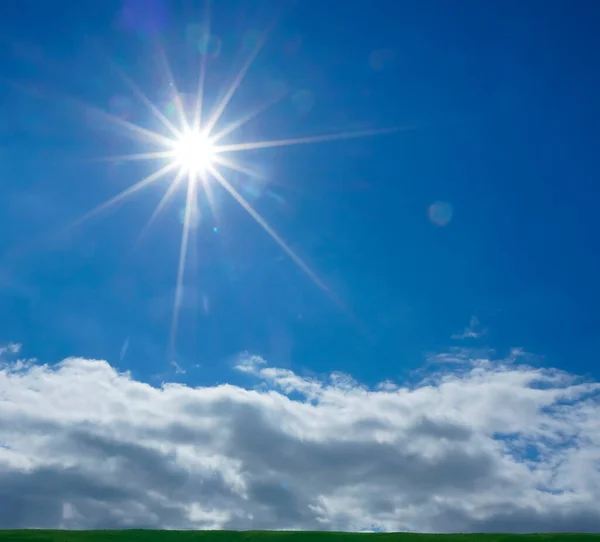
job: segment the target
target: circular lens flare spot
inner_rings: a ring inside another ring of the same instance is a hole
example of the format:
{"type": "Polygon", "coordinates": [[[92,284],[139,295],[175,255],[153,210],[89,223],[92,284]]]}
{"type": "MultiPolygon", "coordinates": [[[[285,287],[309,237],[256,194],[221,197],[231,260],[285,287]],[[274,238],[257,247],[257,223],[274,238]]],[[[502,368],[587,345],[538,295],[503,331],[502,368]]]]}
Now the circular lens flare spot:
{"type": "Polygon", "coordinates": [[[445,226],[451,221],[453,214],[453,210],[452,206],[447,202],[439,201],[434,203],[429,207],[428,212],[429,217],[432,222],[438,226],[445,226]]]}
{"type": "Polygon", "coordinates": [[[174,152],[177,163],[185,170],[191,174],[202,174],[212,165],[215,153],[213,146],[209,138],[205,134],[195,131],[188,131],[182,135],[180,139],[176,142],[174,152]]]}

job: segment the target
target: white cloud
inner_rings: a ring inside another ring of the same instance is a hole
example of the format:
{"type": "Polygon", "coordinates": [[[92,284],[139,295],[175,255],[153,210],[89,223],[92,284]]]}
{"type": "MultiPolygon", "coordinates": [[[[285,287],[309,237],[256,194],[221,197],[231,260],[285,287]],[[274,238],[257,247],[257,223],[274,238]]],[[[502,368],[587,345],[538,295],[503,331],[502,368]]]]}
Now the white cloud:
{"type": "Polygon", "coordinates": [[[10,355],[14,355],[19,353],[21,349],[21,344],[15,343],[9,343],[3,346],[0,346],[0,356],[10,355]]]}
{"type": "Polygon", "coordinates": [[[456,340],[473,339],[477,339],[481,337],[487,333],[487,329],[481,327],[479,320],[476,316],[472,316],[470,320],[469,324],[461,333],[452,335],[452,339],[456,340]]]}
{"type": "Polygon", "coordinates": [[[104,361],[68,359],[57,365],[6,365],[0,372],[0,528],[37,527],[87,528],[134,527],[189,528],[462,531],[600,531],[597,504],[600,500],[600,386],[559,371],[478,359],[458,372],[444,372],[416,387],[403,387],[388,381],[372,390],[357,384],[348,375],[336,374],[326,381],[303,378],[291,371],[269,367],[261,358],[246,356],[237,367],[267,387],[250,390],[230,385],[196,388],[172,383],[156,388],[117,371],[104,361]]]}
{"type": "Polygon", "coordinates": [[[186,374],[186,370],[181,367],[175,360],[174,360],[170,362],[170,365],[174,368],[175,372],[175,374],[182,375],[186,374]]]}
{"type": "Polygon", "coordinates": [[[127,337],[124,342],[121,348],[120,353],[120,360],[122,361],[125,357],[126,354],[129,347],[129,341],[130,343],[129,337],[127,337]]]}

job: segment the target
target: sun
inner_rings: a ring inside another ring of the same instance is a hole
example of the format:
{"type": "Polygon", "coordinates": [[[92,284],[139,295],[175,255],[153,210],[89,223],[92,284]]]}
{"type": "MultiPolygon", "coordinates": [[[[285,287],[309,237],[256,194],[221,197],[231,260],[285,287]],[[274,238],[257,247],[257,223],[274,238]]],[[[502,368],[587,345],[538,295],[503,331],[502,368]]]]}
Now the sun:
{"type": "Polygon", "coordinates": [[[203,176],[210,170],[214,163],[216,155],[216,151],[209,136],[201,131],[193,129],[186,129],[178,139],[174,141],[173,159],[182,173],[195,177],[203,176]]]}
{"type": "MultiPolygon", "coordinates": [[[[219,127],[223,114],[265,41],[266,32],[257,43],[227,90],[208,115],[204,114],[204,89],[206,78],[206,55],[202,56],[197,92],[192,110],[188,110],[176,86],[166,58],[162,52],[166,74],[173,89],[173,101],[176,119],[169,119],[118,66],[113,66],[122,78],[164,128],[166,132],[154,131],[92,106],[86,106],[86,110],[96,112],[102,119],[110,121],[141,142],[151,145],[157,150],[104,158],[110,160],[167,160],[162,166],[95,207],[69,225],[69,230],[166,176],[172,177],[168,186],[142,232],[142,236],[182,184],[186,192],[185,207],[170,338],[172,351],[177,329],[179,311],[182,299],[182,288],[190,231],[196,225],[192,217],[198,208],[198,198],[204,194],[211,208],[214,204],[212,193],[214,188],[221,188],[231,196],[280,247],[291,259],[317,286],[328,294],[339,306],[343,305],[316,274],[266,221],[228,178],[227,171],[240,174],[244,177],[264,179],[257,171],[240,163],[233,155],[247,151],[364,137],[412,129],[412,127],[393,127],[381,129],[371,129],[269,140],[247,141],[228,141],[235,132],[266,109],[284,97],[283,93],[250,110],[239,119],[219,127]]],[[[204,30],[208,34],[208,21],[204,30]]],[[[207,7],[206,21],[209,20],[207,7]]]]}

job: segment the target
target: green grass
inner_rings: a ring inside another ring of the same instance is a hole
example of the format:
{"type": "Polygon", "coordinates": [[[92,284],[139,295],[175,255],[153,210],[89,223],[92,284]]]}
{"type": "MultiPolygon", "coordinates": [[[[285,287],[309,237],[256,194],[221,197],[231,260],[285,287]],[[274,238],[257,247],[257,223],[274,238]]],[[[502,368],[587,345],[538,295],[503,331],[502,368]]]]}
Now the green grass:
{"type": "Polygon", "coordinates": [[[0,542],[99,542],[103,541],[116,542],[432,542],[436,541],[453,542],[600,542],[600,534],[544,534],[522,535],[500,534],[453,534],[449,535],[398,533],[355,533],[260,531],[163,531],[141,530],[100,531],[23,530],[0,531],[0,542]]]}

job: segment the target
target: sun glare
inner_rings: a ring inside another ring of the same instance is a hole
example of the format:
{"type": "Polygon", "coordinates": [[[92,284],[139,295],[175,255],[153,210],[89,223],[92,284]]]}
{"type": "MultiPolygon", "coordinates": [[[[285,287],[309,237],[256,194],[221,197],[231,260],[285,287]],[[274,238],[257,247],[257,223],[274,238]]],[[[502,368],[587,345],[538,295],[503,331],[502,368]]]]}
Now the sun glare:
{"type": "Polygon", "coordinates": [[[215,150],[209,137],[200,131],[192,130],[188,130],[174,143],[174,160],[184,173],[190,175],[203,175],[210,169],[213,164],[215,156],[215,150]]]}
{"type": "MultiPolygon", "coordinates": [[[[317,286],[329,294],[335,301],[332,293],[321,280],[254,208],[228,179],[223,170],[229,170],[251,178],[261,177],[256,171],[241,164],[232,155],[239,152],[347,139],[394,132],[404,128],[373,129],[269,140],[231,142],[225,143],[223,138],[232,134],[278,100],[272,99],[250,111],[239,119],[216,130],[224,112],[262,46],[266,36],[266,32],[258,42],[220,101],[215,106],[211,114],[205,117],[203,103],[206,63],[206,56],[202,57],[194,111],[187,111],[175,84],[167,60],[164,56],[164,66],[174,92],[173,102],[178,118],[172,122],[161,111],[120,68],[114,67],[132,90],[148,108],[154,117],[160,121],[169,134],[153,131],[90,106],[85,107],[122,128],[136,138],[159,146],[160,150],[110,157],[109,160],[148,160],[165,159],[169,162],[94,208],[69,226],[71,228],[136,193],[143,188],[166,176],[172,176],[172,180],[141,234],[147,230],[180,186],[186,186],[186,199],[171,332],[171,350],[174,344],[182,295],[182,288],[190,231],[196,224],[191,218],[198,206],[197,198],[204,192],[212,209],[214,201],[211,194],[215,185],[222,187],[257,223],[310,278],[317,286]],[[217,182],[208,183],[209,178],[217,182]]],[[[208,6],[205,17],[208,22],[208,6]]],[[[210,30],[206,23],[205,32],[210,30]]]]}

